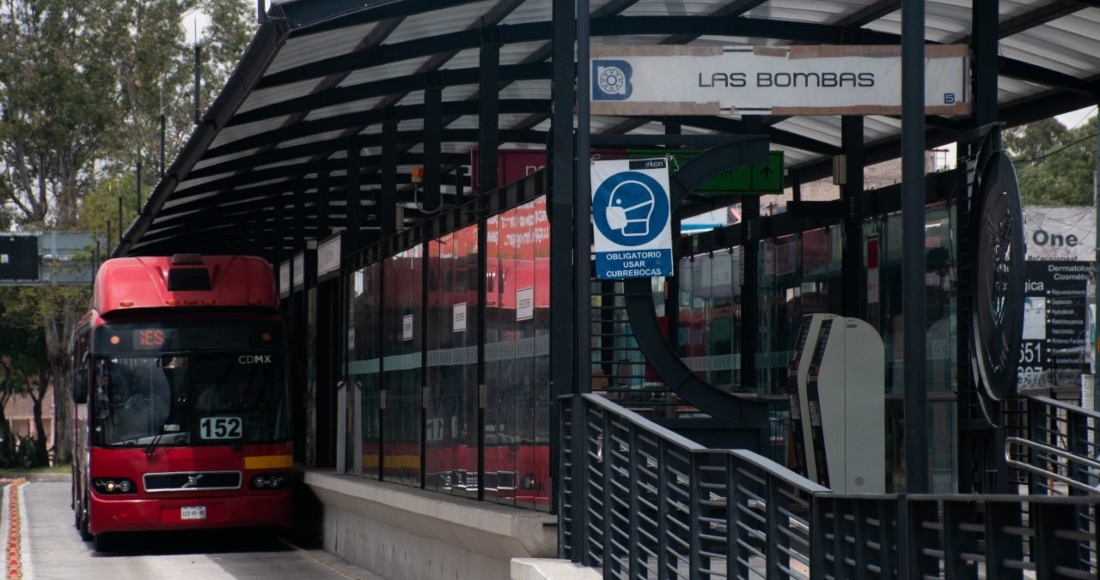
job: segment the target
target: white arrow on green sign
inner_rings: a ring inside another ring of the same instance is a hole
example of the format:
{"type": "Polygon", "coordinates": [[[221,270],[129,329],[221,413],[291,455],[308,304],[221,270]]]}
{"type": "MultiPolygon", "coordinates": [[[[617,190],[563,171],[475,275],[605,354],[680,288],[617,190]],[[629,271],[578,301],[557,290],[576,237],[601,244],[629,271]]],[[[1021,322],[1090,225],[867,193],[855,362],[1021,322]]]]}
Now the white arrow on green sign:
{"type": "MultiPolygon", "coordinates": [[[[744,165],[718,174],[705,182],[693,191],[697,194],[762,194],[783,193],[783,183],[784,153],[780,151],[770,151],[768,163],[744,165]]],[[[700,150],[631,150],[627,153],[630,158],[645,158],[662,157],[671,155],[674,159],[673,172],[677,166],[682,167],[689,161],[701,153],[700,150]]]]}

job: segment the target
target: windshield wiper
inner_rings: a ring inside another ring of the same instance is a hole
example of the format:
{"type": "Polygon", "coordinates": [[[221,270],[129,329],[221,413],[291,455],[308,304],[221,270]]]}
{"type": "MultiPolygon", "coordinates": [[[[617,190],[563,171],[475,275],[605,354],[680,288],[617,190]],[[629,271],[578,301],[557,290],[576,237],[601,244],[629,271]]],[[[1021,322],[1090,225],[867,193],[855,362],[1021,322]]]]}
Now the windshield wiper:
{"type": "Polygon", "coordinates": [[[150,457],[154,452],[160,440],[164,433],[165,428],[176,414],[179,408],[180,401],[178,398],[173,404],[167,416],[158,429],[152,440],[145,449],[145,454],[150,457]]]}

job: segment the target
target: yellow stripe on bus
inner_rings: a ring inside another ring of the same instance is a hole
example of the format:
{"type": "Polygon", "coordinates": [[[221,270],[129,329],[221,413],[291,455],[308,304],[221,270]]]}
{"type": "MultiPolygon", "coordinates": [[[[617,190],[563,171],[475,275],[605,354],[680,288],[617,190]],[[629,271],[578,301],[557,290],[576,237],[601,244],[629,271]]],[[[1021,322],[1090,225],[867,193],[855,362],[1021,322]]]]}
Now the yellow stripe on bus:
{"type": "Polygon", "coordinates": [[[254,456],[245,458],[245,469],[266,469],[291,468],[293,463],[293,459],[291,455],[272,455],[270,456],[254,456]]]}

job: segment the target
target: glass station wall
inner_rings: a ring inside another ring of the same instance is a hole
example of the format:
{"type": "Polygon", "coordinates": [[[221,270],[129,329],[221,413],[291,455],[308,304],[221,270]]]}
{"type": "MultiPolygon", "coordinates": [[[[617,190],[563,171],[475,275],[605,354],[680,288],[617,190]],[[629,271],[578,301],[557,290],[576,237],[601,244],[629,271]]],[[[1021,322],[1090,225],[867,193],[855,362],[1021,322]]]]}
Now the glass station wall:
{"type": "Polygon", "coordinates": [[[348,373],[360,391],[354,419],[358,462],[348,462],[350,473],[452,494],[541,510],[550,510],[549,445],[549,302],[550,294],[549,227],[542,197],[473,225],[439,237],[356,271],[349,279],[350,317],[348,373]],[[479,252],[485,253],[486,270],[483,281],[478,274],[479,252]],[[485,247],[479,247],[479,227],[485,227],[485,247]],[[484,396],[479,396],[479,384],[484,384],[484,396]]]}
{"type": "Polygon", "coordinates": [[[383,317],[383,357],[382,366],[384,403],[382,411],[383,451],[383,478],[388,481],[410,485],[420,485],[421,388],[423,384],[422,353],[424,338],[420,325],[424,311],[422,300],[424,265],[422,245],[384,259],[383,317]]]}
{"type": "Polygon", "coordinates": [[[437,491],[477,498],[478,450],[478,301],[478,230],[475,225],[428,242],[428,291],[427,376],[428,398],[426,406],[425,445],[425,487],[437,491]]]}
{"type": "Polygon", "coordinates": [[[356,410],[354,419],[348,426],[358,434],[352,446],[352,460],[347,463],[352,473],[379,478],[381,432],[380,427],[381,354],[381,288],[382,264],[376,263],[354,272],[349,281],[350,312],[349,317],[347,371],[352,388],[353,406],[356,410]]]}
{"type": "MultiPolygon", "coordinates": [[[[740,372],[742,347],[741,314],[743,310],[741,248],[735,247],[681,258],[678,265],[679,299],[679,331],[676,346],[688,367],[712,385],[733,392],[754,394],[772,403],[771,457],[784,464],[788,459],[787,440],[789,411],[786,400],[787,368],[804,314],[841,313],[844,288],[842,280],[843,232],[839,225],[762,240],[758,245],[758,324],[755,334],[757,347],[755,384],[743,386],[740,372]]],[[[956,479],[956,398],[957,312],[954,208],[943,204],[929,205],[926,215],[927,376],[929,383],[929,456],[933,493],[951,493],[956,479]]],[[[858,289],[865,300],[866,320],[882,333],[885,349],[886,440],[883,444],[888,470],[888,489],[895,489],[903,479],[901,428],[902,407],[901,214],[889,214],[865,220],[862,243],[867,287],[858,289]]]]}
{"type": "Polygon", "coordinates": [[[549,509],[549,328],[550,273],[549,266],[549,226],[545,216],[545,198],[540,198],[487,220],[487,262],[485,318],[485,378],[486,386],[484,487],[487,500],[539,509],[549,509]]]}
{"type": "MultiPolygon", "coordinates": [[[[932,479],[930,488],[933,493],[953,493],[956,479],[957,340],[957,270],[955,232],[955,208],[942,204],[927,207],[925,222],[926,269],[925,282],[927,316],[926,325],[926,376],[929,399],[928,414],[929,464],[932,479]]],[[[864,227],[864,237],[879,249],[880,290],[874,300],[869,299],[869,321],[879,329],[884,339],[886,351],[887,464],[896,486],[902,482],[904,460],[902,456],[903,358],[903,327],[901,269],[902,253],[901,214],[892,214],[882,219],[869,222],[864,227]]]]}

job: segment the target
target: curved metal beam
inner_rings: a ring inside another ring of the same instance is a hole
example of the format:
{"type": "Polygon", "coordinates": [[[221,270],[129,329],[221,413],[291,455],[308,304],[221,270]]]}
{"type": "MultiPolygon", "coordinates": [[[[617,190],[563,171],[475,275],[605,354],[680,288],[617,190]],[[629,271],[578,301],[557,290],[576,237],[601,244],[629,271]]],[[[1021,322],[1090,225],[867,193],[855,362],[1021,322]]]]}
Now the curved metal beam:
{"type": "MultiPolygon", "coordinates": [[[[663,381],[687,402],[717,418],[760,426],[767,425],[767,404],[760,401],[738,397],[717,388],[695,375],[684,363],[663,335],[653,305],[653,293],[649,279],[637,278],[624,281],[628,315],[636,340],[646,359],[663,381]]],[[[769,143],[765,137],[747,136],[744,139],[709,149],[688,162],[670,177],[670,206],[674,212],[693,189],[720,172],[746,164],[767,162],[769,157],[769,143]]]]}

